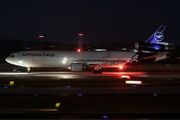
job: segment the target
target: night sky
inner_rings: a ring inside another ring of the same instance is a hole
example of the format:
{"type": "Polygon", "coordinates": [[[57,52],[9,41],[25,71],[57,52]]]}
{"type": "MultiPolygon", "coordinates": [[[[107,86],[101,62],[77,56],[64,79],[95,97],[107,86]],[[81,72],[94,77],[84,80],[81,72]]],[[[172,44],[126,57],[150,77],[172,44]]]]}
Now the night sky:
{"type": "Polygon", "coordinates": [[[168,25],[168,29],[164,40],[176,44],[180,44],[180,0],[113,0],[0,0],[0,39],[20,39],[26,41],[34,41],[38,40],[38,35],[44,35],[44,41],[48,41],[64,43],[78,43],[78,33],[84,33],[84,43],[89,44],[105,43],[120,42],[128,42],[133,43],[139,41],[146,41],[157,28],[162,24],[168,25]]]}

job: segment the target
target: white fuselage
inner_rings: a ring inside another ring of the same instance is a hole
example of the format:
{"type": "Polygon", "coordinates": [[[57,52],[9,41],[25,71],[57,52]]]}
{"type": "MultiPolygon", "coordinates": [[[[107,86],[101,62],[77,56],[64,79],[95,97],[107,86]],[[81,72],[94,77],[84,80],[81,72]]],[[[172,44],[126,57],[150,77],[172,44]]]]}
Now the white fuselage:
{"type": "Polygon", "coordinates": [[[80,52],[74,51],[23,51],[19,52],[13,53],[8,57],[5,59],[8,63],[20,66],[27,67],[67,67],[71,65],[71,63],[78,63],[95,64],[99,64],[108,63],[106,64],[113,63],[123,63],[127,61],[129,59],[135,54],[134,52],[116,51],[105,51],[101,52],[91,51],[84,51],[80,52]]]}

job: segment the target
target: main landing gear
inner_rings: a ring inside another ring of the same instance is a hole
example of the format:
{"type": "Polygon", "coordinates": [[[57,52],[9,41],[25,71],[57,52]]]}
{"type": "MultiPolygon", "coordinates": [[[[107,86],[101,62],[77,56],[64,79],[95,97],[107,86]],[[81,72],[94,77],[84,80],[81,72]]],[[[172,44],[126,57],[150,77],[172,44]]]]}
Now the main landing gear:
{"type": "Polygon", "coordinates": [[[96,74],[99,73],[97,74],[102,74],[102,71],[101,66],[97,65],[96,66],[92,71],[92,73],[96,74]]]}
{"type": "Polygon", "coordinates": [[[97,74],[97,73],[102,74],[102,70],[92,70],[92,73],[97,74]]]}

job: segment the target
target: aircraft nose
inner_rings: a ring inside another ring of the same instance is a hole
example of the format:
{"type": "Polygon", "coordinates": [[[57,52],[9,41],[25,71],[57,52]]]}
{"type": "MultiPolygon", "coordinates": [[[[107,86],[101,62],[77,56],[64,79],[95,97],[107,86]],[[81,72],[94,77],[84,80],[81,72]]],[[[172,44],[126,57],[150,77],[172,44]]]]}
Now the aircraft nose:
{"type": "Polygon", "coordinates": [[[10,57],[8,57],[4,60],[9,63],[11,62],[11,61],[10,57]]]}

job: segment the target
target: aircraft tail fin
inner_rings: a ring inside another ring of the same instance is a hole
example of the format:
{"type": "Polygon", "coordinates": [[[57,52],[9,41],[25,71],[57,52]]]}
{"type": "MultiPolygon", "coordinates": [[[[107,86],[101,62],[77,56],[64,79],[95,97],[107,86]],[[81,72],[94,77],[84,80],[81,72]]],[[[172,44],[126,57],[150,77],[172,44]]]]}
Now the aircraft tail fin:
{"type": "Polygon", "coordinates": [[[167,27],[168,26],[162,25],[153,33],[153,35],[144,43],[155,43],[163,41],[165,32],[167,27]]]}

